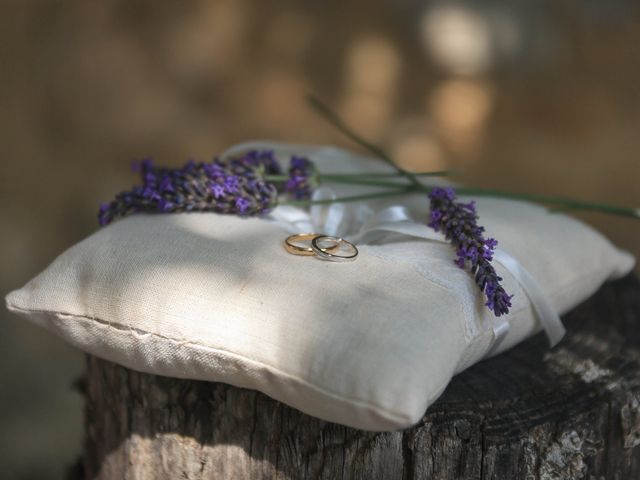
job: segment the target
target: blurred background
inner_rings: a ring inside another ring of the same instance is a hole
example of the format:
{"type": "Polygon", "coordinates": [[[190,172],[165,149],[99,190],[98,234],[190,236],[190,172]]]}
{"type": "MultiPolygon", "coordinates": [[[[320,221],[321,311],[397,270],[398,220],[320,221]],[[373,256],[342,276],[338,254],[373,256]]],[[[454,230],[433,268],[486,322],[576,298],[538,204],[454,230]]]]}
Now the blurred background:
{"type": "MultiPolygon", "coordinates": [[[[0,234],[0,291],[3,295],[26,282],[65,249],[95,230],[97,205],[134,182],[129,162],[151,155],[161,164],[178,165],[190,157],[208,159],[232,143],[255,138],[312,143],[330,143],[357,149],[305,106],[304,95],[315,92],[369,139],[384,146],[401,165],[419,170],[456,168],[468,184],[639,206],[640,151],[640,4],[631,0],[581,1],[548,0],[429,2],[413,0],[297,1],[251,0],[112,0],[3,0],[0,4],[0,234]]],[[[82,398],[70,388],[83,369],[84,357],[54,337],[1,309],[0,314],[0,464],[3,478],[61,478],[82,448],[82,398]]],[[[580,215],[620,246],[640,255],[640,224],[630,220],[599,215],[580,215]]]]}

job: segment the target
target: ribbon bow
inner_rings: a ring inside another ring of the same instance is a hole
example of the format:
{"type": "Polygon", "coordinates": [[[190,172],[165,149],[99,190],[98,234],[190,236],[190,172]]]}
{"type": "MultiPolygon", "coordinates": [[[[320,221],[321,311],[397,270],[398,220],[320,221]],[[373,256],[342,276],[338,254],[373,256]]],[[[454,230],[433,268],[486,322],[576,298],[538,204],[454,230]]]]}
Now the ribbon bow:
{"type": "MultiPolygon", "coordinates": [[[[290,233],[314,232],[335,236],[343,236],[358,244],[374,244],[386,234],[393,233],[439,243],[448,244],[442,234],[434,231],[425,225],[414,221],[406,207],[399,205],[391,206],[375,212],[369,206],[362,204],[347,209],[343,203],[333,203],[326,205],[313,205],[309,212],[299,208],[284,205],[277,208],[270,214],[270,219],[290,233]]],[[[499,263],[517,280],[530,301],[534,311],[542,326],[552,348],[562,339],[566,331],[559,316],[551,304],[546,294],[535,279],[517,259],[501,249],[495,249],[493,259],[499,263]]],[[[492,324],[493,341],[484,357],[488,357],[495,353],[509,331],[509,321],[504,317],[494,317],[492,324]]],[[[334,199],[335,195],[329,188],[323,187],[315,191],[313,200],[334,199]]]]}

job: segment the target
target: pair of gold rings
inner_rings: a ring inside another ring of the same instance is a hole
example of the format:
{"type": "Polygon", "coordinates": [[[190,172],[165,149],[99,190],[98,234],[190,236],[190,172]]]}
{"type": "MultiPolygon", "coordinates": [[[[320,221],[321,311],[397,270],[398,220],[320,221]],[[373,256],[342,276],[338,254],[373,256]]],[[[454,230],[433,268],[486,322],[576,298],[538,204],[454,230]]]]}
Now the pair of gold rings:
{"type": "Polygon", "coordinates": [[[322,259],[335,262],[345,262],[354,261],[359,253],[356,246],[344,239],[333,236],[314,233],[302,233],[293,235],[285,239],[284,244],[284,248],[291,254],[303,256],[316,256],[322,259]]]}

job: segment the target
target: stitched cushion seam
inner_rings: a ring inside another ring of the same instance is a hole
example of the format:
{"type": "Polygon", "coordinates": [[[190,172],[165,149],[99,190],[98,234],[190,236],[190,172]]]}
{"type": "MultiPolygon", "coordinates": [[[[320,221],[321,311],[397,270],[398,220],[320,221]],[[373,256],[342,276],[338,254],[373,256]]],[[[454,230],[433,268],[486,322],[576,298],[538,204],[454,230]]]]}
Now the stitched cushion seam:
{"type": "MultiPolygon", "coordinates": [[[[152,332],[148,332],[142,329],[129,327],[116,323],[103,320],[99,318],[82,315],[49,310],[25,309],[14,305],[10,305],[11,308],[19,312],[30,313],[53,314],[57,316],[63,316],[80,319],[97,323],[103,326],[115,328],[124,332],[136,332],[143,335],[149,335],[163,340],[167,340],[182,345],[191,345],[224,355],[237,358],[249,364],[253,364],[267,369],[280,376],[296,382],[322,394],[356,406],[363,406],[384,417],[389,418],[394,421],[406,421],[410,420],[409,416],[401,412],[394,411],[381,406],[370,403],[360,399],[348,397],[331,391],[325,388],[316,385],[296,376],[261,361],[249,358],[243,355],[220,348],[205,345],[192,341],[179,340],[171,337],[152,332]]],[[[443,387],[447,385],[450,380],[451,376],[439,387],[438,391],[441,391],[443,387]]],[[[428,403],[432,401],[435,397],[428,398],[428,403]]]]}

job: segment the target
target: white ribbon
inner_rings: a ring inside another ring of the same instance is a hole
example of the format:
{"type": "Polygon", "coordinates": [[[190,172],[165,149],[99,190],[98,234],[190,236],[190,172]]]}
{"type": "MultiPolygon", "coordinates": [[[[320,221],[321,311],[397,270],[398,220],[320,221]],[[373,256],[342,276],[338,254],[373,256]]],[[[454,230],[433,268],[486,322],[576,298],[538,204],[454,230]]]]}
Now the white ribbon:
{"type": "MultiPolygon", "coordinates": [[[[385,234],[394,233],[440,243],[447,243],[442,235],[423,224],[414,221],[406,207],[399,205],[391,206],[377,212],[362,203],[347,210],[344,203],[333,203],[325,205],[317,204],[312,206],[309,212],[290,206],[280,206],[271,213],[269,218],[290,233],[314,232],[345,237],[357,244],[373,244],[385,234]]],[[[564,337],[565,329],[560,318],[551,304],[546,294],[535,279],[517,260],[502,249],[495,249],[494,260],[500,263],[519,283],[529,299],[552,348],[564,337]]],[[[492,321],[493,342],[484,356],[490,356],[497,350],[509,331],[509,322],[503,317],[494,317],[492,321]]],[[[315,191],[313,200],[335,199],[335,195],[330,189],[323,187],[315,191]]]]}

